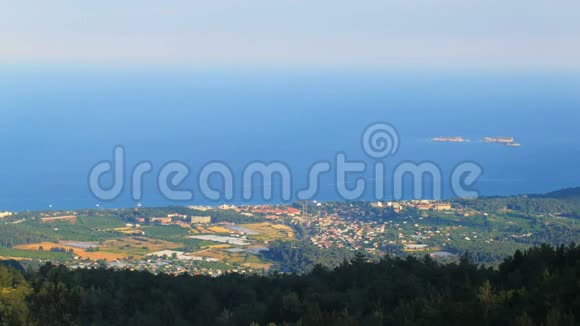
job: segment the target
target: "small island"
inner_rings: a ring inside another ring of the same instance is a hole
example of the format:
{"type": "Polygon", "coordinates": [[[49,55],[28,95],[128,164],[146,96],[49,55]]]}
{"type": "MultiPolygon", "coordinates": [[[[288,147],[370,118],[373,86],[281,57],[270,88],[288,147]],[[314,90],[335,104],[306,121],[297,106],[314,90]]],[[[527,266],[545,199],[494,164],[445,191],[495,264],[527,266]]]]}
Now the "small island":
{"type": "Polygon", "coordinates": [[[451,136],[449,137],[438,137],[432,138],[432,141],[441,142],[468,142],[468,140],[462,137],[458,136],[451,136]]]}
{"type": "Polygon", "coordinates": [[[522,145],[519,143],[517,143],[513,137],[484,137],[483,136],[482,141],[486,143],[499,143],[509,147],[519,147],[522,145]]]}

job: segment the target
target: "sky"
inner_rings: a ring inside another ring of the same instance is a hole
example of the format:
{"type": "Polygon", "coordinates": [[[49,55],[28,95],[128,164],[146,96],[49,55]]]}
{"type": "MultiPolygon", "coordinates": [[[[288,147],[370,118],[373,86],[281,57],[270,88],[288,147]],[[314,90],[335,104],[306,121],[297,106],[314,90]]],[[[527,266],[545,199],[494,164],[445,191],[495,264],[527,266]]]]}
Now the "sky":
{"type": "Polygon", "coordinates": [[[4,1],[0,14],[0,64],[154,64],[201,65],[347,65],[376,66],[481,67],[551,69],[580,69],[580,0],[373,0],[357,1],[329,0],[182,0],[160,1],[156,0],[92,1],[64,0],[38,1],[25,0],[4,1]]]}

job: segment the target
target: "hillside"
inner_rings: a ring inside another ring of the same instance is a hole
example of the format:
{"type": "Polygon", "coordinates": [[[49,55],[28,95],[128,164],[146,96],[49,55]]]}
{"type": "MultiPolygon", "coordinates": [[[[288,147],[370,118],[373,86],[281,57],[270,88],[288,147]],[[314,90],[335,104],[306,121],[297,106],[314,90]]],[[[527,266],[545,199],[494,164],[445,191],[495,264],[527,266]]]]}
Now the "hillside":
{"type": "Polygon", "coordinates": [[[580,187],[576,187],[572,188],[567,188],[547,193],[542,195],[538,195],[538,197],[543,198],[553,198],[557,199],[574,200],[580,200],[580,187]]]}
{"type": "Polygon", "coordinates": [[[85,325],[506,325],[575,325],[580,319],[580,284],[576,281],[580,268],[580,246],[556,247],[542,246],[519,252],[504,260],[497,270],[477,266],[465,255],[458,264],[440,264],[428,258],[385,258],[376,263],[370,263],[361,254],[332,270],[317,267],[307,275],[273,275],[265,277],[230,274],[216,278],[160,275],[134,271],[90,270],[68,270],[63,266],[44,265],[37,274],[25,277],[18,271],[0,265],[0,324],[85,325]]]}
{"type": "Polygon", "coordinates": [[[510,210],[520,212],[529,215],[555,215],[580,218],[580,187],[575,188],[568,188],[543,194],[537,194],[510,196],[502,196],[482,197],[473,200],[455,199],[453,201],[461,205],[481,211],[501,211],[510,210]]]}

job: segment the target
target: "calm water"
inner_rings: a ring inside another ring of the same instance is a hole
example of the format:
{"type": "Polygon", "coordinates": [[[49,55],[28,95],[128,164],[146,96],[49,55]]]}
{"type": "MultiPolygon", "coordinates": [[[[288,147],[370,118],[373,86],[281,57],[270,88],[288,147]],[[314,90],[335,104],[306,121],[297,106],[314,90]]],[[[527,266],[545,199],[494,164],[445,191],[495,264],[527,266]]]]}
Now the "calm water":
{"type": "MultiPolygon", "coordinates": [[[[537,193],[580,184],[580,140],[577,133],[580,120],[580,75],[567,74],[529,73],[354,72],[324,71],[309,72],[269,71],[178,70],[142,69],[126,70],[5,68],[0,79],[0,210],[53,209],[89,207],[129,207],[134,205],[127,192],[114,202],[102,202],[93,197],[88,190],[87,178],[90,168],[99,161],[111,159],[113,147],[118,144],[125,145],[129,167],[142,160],[151,160],[156,170],[168,161],[182,160],[192,167],[192,175],[185,185],[196,190],[194,177],[205,162],[219,160],[232,165],[239,182],[242,168],[252,160],[283,161],[293,169],[295,185],[304,186],[308,167],[313,161],[332,160],[337,151],[346,152],[349,159],[367,159],[359,145],[364,127],[376,121],[387,121],[398,129],[401,139],[400,152],[386,163],[389,168],[404,160],[430,160],[440,165],[445,175],[458,163],[467,160],[477,161],[485,170],[476,187],[483,194],[537,193]],[[435,144],[428,141],[432,136],[459,135],[476,140],[483,136],[514,136],[523,145],[519,149],[475,142],[466,144],[435,144]]],[[[169,204],[155,188],[155,176],[147,176],[143,205],[152,206],[169,204]]],[[[327,200],[338,199],[332,177],[322,177],[323,188],[317,198],[327,200]]],[[[194,201],[179,204],[211,204],[196,191],[194,201]]],[[[242,202],[238,191],[234,202],[242,202]]]]}

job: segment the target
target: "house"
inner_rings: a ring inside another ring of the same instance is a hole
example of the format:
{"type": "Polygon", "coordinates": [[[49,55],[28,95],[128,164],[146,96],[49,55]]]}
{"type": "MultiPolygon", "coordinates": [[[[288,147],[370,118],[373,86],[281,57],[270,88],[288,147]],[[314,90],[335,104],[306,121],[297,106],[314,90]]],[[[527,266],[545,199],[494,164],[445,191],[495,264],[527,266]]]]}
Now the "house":
{"type": "Polygon", "coordinates": [[[434,209],[438,211],[445,211],[450,210],[452,209],[452,205],[449,203],[440,203],[435,205],[434,209]]]}
{"type": "Polygon", "coordinates": [[[167,217],[170,218],[175,218],[186,219],[187,217],[187,215],[174,213],[175,214],[168,214],[167,217]]]}
{"type": "Polygon", "coordinates": [[[207,224],[211,223],[211,216],[192,216],[191,219],[191,223],[194,224],[207,224]]]}
{"type": "Polygon", "coordinates": [[[8,211],[2,211],[4,212],[0,212],[0,218],[8,217],[13,215],[13,213],[8,211]]]}
{"type": "Polygon", "coordinates": [[[396,213],[399,213],[402,209],[402,208],[401,204],[397,203],[391,203],[391,205],[390,205],[396,213]]]}
{"type": "Polygon", "coordinates": [[[417,208],[415,209],[422,210],[430,210],[432,207],[432,205],[428,204],[419,204],[415,206],[417,208]]]}
{"type": "Polygon", "coordinates": [[[210,209],[211,209],[211,207],[205,206],[188,206],[189,210],[190,209],[201,211],[206,211],[210,209]]]}
{"type": "Polygon", "coordinates": [[[300,210],[292,207],[288,207],[287,209],[286,207],[286,214],[290,216],[295,216],[300,214],[301,212],[300,210]]]}
{"type": "Polygon", "coordinates": [[[153,217],[151,218],[150,219],[150,223],[153,223],[158,222],[163,225],[170,224],[172,220],[171,217],[153,217]]]}

